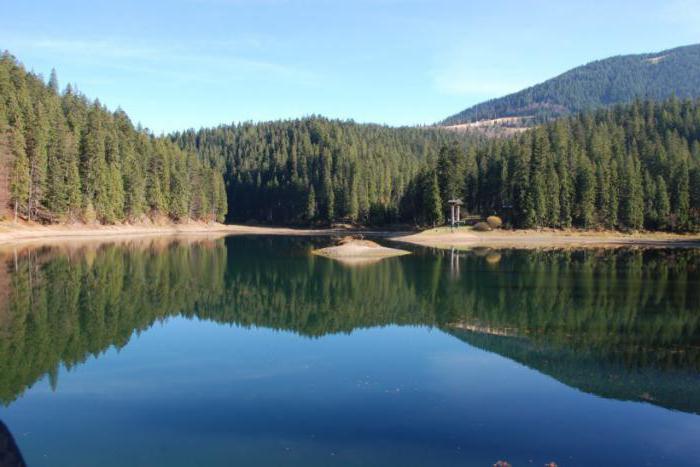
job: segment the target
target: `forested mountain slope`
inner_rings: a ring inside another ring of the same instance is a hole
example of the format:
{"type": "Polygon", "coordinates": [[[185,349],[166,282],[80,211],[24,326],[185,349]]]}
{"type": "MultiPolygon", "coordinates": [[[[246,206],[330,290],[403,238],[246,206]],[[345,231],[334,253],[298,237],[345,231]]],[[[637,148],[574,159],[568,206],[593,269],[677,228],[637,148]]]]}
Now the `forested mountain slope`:
{"type": "MultiPolygon", "coordinates": [[[[486,120],[500,119],[508,117],[535,117],[523,123],[529,124],[540,122],[552,118],[620,103],[629,103],[636,99],[663,100],[673,96],[680,98],[700,98],[700,44],[676,48],[656,53],[618,56],[596,61],[573,69],[542,83],[507,96],[491,100],[469,108],[444,120],[442,125],[454,125],[486,120]]],[[[508,125],[517,124],[511,120],[508,125]]]]}
{"type": "MultiPolygon", "coordinates": [[[[438,180],[442,205],[446,196],[464,198],[467,211],[485,214],[501,213],[516,227],[571,227],[624,229],[698,230],[700,226],[700,101],[670,99],[664,102],[640,101],[565,118],[538,127],[513,138],[492,140],[478,149],[461,153],[458,147],[444,148],[435,167],[425,169],[438,180]]],[[[405,213],[428,213],[427,219],[439,219],[442,213],[431,213],[432,197],[423,184],[417,183],[408,192],[405,213]]]]}
{"type": "Polygon", "coordinates": [[[174,134],[173,139],[185,149],[195,151],[210,164],[223,168],[228,187],[230,209],[228,220],[302,224],[349,221],[375,225],[399,222],[425,226],[445,222],[447,198],[463,197],[467,212],[481,215],[500,214],[514,227],[601,228],[628,230],[697,230],[700,226],[700,103],[673,99],[660,103],[641,101],[562,119],[508,139],[479,140],[469,135],[433,130],[362,125],[319,118],[229,126],[174,134]]]}
{"type": "Polygon", "coordinates": [[[197,159],[194,153],[183,150],[166,138],[154,136],[146,131],[135,128],[124,111],[111,112],[97,101],[92,102],[68,86],[64,92],[59,92],[55,72],[47,84],[38,76],[28,72],[7,52],[0,56],[0,152],[4,181],[0,181],[0,216],[55,222],[77,220],[110,223],[128,220],[137,221],[147,216],[166,216],[175,220],[193,219],[222,220],[227,209],[222,173],[197,159]]]}
{"type": "Polygon", "coordinates": [[[0,182],[0,199],[5,199],[5,218],[19,217],[47,222],[78,220],[107,223],[144,220],[148,216],[182,220],[191,219],[241,221],[304,225],[343,222],[379,225],[401,222],[422,226],[444,223],[447,199],[463,197],[467,212],[481,215],[498,214],[514,227],[594,228],[693,231],[700,229],[700,101],[671,99],[661,102],[637,101],[559,119],[507,139],[492,139],[436,128],[397,128],[312,117],[295,120],[231,125],[158,137],[133,126],[124,111],[112,112],[69,88],[59,93],[55,74],[46,85],[39,76],[26,72],[9,53],[0,58],[0,153],[5,183],[0,182]]]}
{"type": "Polygon", "coordinates": [[[228,220],[237,222],[254,221],[281,224],[302,224],[339,221],[382,224],[399,221],[399,206],[407,187],[422,167],[433,164],[441,146],[453,142],[463,146],[475,140],[475,136],[428,128],[399,128],[314,117],[295,120],[239,124],[173,134],[173,140],[186,150],[196,151],[205,161],[223,168],[228,187],[230,209],[228,220]]]}

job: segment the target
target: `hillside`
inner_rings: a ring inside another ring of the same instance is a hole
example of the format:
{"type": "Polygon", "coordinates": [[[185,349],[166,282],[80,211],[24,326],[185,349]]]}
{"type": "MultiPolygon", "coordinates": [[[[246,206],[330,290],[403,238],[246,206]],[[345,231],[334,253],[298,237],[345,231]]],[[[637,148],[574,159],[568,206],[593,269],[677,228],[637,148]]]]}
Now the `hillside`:
{"type": "Polygon", "coordinates": [[[629,103],[636,99],[661,100],[674,96],[681,98],[700,98],[700,44],[653,53],[618,56],[597,61],[575,68],[542,83],[506,96],[481,103],[447,118],[441,124],[445,126],[464,125],[485,120],[491,121],[511,117],[525,117],[521,120],[509,119],[505,127],[509,128],[526,126],[553,118],[620,103],[629,103]]]}
{"type": "Polygon", "coordinates": [[[41,76],[29,72],[11,55],[5,51],[0,57],[0,218],[14,216],[15,209],[19,218],[47,223],[80,221],[110,224],[119,222],[169,218],[177,221],[222,219],[226,211],[226,201],[222,176],[217,170],[199,161],[194,153],[184,151],[167,139],[135,127],[125,112],[108,110],[97,100],[91,101],[70,86],[59,92],[56,74],[52,74],[47,84],[41,76]]]}
{"type": "Polygon", "coordinates": [[[397,128],[372,124],[362,124],[314,116],[301,119],[228,125],[196,131],[190,130],[172,135],[173,140],[185,150],[193,151],[214,166],[222,167],[228,190],[229,210],[227,222],[262,222],[276,224],[305,224],[341,222],[376,224],[392,223],[399,220],[399,207],[407,189],[421,169],[433,164],[441,147],[454,142],[463,147],[476,140],[472,134],[451,132],[438,129],[405,127],[397,128]]]}
{"type": "MultiPolygon", "coordinates": [[[[0,129],[0,161],[5,179],[0,181],[0,201],[4,207],[4,217],[13,217],[15,205],[20,218],[47,223],[81,221],[108,224],[166,219],[266,223],[280,225],[327,225],[332,223],[438,225],[445,221],[447,199],[462,197],[466,213],[482,215],[500,214],[513,227],[591,228],[696,231],[700,228],[700,101],[669,99],[662,102],[647,100],[578,114],[504,139],[487,139],[471,131],[446,131],[442,128],[394,127],[312,117],[302,119],[227,125],[158,137],[133,125],[122,109],[113,112],[69,87],[59,93],[55,73],[46,84],[41,77],[27,71],[8,53],[0,58],[0,129]]],[[[671,58],[668,54],[648,63],[658,66],[671,58]]]]}

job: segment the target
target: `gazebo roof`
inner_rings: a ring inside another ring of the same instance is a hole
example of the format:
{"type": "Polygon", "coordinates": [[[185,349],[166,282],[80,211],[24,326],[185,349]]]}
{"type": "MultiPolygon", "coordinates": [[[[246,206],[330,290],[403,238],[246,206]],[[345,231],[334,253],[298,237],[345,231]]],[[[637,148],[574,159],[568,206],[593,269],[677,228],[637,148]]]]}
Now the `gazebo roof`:
{"type": "Polygon", "coordinates": [[[448,201],[448,204],[458,205],[462,205],[463,203],[464,202],[460,199],[452,199],[448,201]]]}

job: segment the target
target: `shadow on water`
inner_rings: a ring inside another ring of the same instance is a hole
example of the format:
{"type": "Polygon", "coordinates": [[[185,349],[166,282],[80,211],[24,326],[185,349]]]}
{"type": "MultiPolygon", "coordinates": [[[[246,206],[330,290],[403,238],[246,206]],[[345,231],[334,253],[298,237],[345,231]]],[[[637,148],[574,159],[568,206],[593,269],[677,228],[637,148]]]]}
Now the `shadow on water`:
{"type": "Polygon", "coordinates": [[[389,259],[370,266],[353,268],[308,254],[322,239],[232,237],[218,240],[146,240],[67,247],[57,246],[5,252],[2,261],[0,315],[0,404],[9,405],[37,381],[47,375],[53,388],[58,384],[58,369],[63,366],[69,369],[109,349],[126,346],[131,337],[170,317],[179,316],[241,326],[254,326],[291,331],[310,338],[362,328],[392,325],[422,325],[436,327],[473,346],[494,352],[548,375],[567,385],[607,398],[642,401],[690,413],[700,413],[700,252],[692,250],[487,251],[458,254],[416,248],[411,256],[389,259]]]}
{"type": "Polygon", "coordinates": [[[0,422],[0,467],[26,467],[26,466],[21,453],[12,435],[9,430],[1,420],[0,422]]]}

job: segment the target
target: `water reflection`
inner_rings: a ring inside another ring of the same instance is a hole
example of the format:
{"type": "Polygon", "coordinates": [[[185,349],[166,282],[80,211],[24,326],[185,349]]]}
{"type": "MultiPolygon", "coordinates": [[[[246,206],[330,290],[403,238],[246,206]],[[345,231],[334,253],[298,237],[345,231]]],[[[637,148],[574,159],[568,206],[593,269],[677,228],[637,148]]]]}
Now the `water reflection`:
{"type": "Polygon", "coordinates": [[[20,451],[16,444],[12,435],[8,429],[2,421],[0,421],[0,466],[5,467],[27,467],[20,451]]]}
{"type": "Polygon", "coordinates": [[[694,250],[541,251],[481,251],[466,253],[416,250],[414,255],[391,259],[363,268],[351,268],[308,254],[316,239],[230,237],[226,239],[195,241],[144,240],[107,244],[89,244],[76,248],[56,246],[2,253],[0,328],[0,402],[8,406],[45,374],[56,388],[61,365],[69,369],[113,346],[119,348],[158,321],[174,316],[204,319],[220,323],[288,330],[310,337],[390,324],[434,326],[473,346],[499,354],[551,376],[572,387],[608,398],[642,401],[687,412],[700,413],[700,254],[694,250]]]}

